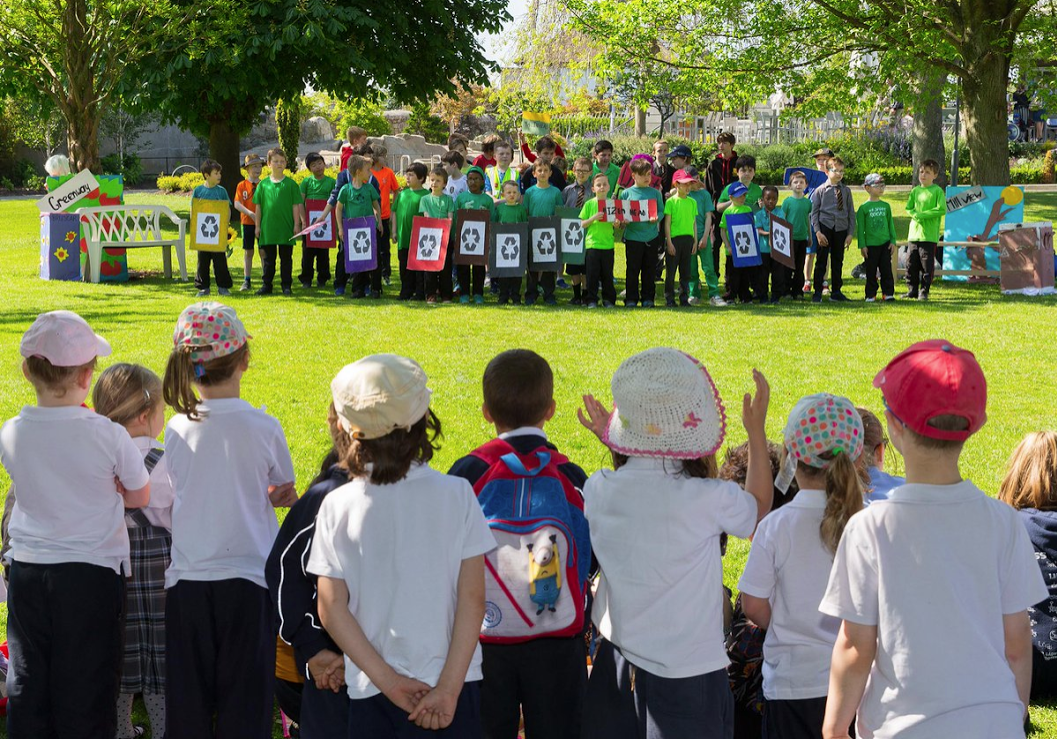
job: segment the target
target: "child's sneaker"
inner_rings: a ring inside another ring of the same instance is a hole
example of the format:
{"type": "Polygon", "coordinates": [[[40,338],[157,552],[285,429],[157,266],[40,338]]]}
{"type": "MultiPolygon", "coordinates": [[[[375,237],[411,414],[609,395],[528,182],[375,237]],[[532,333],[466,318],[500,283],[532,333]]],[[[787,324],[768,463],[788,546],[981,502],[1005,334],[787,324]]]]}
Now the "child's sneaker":
{"type": "Polygon", "coordinates": [[[438,303],[437,296],[435,295],[430,295],[426,297],[426,303],[430,305],[434,305],[438,303]]]}
{"type": "Polygon", "coordinates": [[[594,302],[592,302],[587,304],[587,308],[590,309],[597,309],[598,307],[598,303],[594,302]]]}
{"type": "Polygon", "coordinates": [[[569,286],[564,279],[559,277],[556,281],[556,288],[563,289],[567,289],[569,286]]]}
{"type": "Polygon", "coordinates": [[[640,305],[644,308],[651,308],[655,305],[654,301],[643,301],[640,305]]]}
{"type": "Polygon", "coordinates": [[[868,303],[872,303],[876,302],[876,299],[872,297],[868,297],[867,299],[866,297],[864,302],[868,303]]]}
{"type": "Polygon", "coordinates": [[[339,296],[340,297],[345,295],[345,287],[343,286],[338,286],[340,287],[335,287],[334,292],[335,296],[339,296]]]}
{"type": "Polygon", "coordinates": [[[882,298],[884,302],[894,302],[896,299],[894,295],[886,295],[882,298]]]}
{"type": "Polygon", "coordinates": [[[485,303],[483,295],[475,295],[474,294],[473,299],[474,304],[479,305],[481,305],[485,303]]]}
{"type": "Polygon", "coordinates": [[[569,305],[580,306],[583,304],[582,298],[575,297],[569,300],[569,305]]]}
{"type": "Polygon", "coordinates": [[[690,297],[688,300],[690,306],[695,306],[701,303],[700,299],[696,297],[690,297]]]}
{"type": "Polygon", "coordinates": [[[676,307],[676,301],[673,299],[666,299],[666,307],[676,307]]]}
{"type": "Polygon", "coordinates": [[[557,300],[554,296],[544,297],[544,304],[552,306],[557,305],[557,300]]]}
{"type": "Polygon", "coordinates": [[[205,297],[210,295],[210,290],[208,289],[202,289],[204,290],[199,290],[196,294],[197,297],[205,297]]]}
{"type": "Polygon", "coordinates": [[[710,305],[717,307],[725,307],[729,304],[722,297],[717,295],[710,299],[710,305]]]}
{"type": "Polygon", "coordinates": [[[245,279],[240,287],[240,291],[244,291],[243,292],[251,290],[251,282],[249,279],[245,279]]]}
{"type": "Polygon", "coordinates": [[[470,296],[468,295],[464,295],[460,296],[459,301],[462,304],[469,304],[470,302],[470,296]]]}
{"type": "Polygon", "coordinates": [[[808,294],[812,293],[812,285],[810,281],[805,280],[802,289],[802,294],[808,294]]]}
{"type": "Polygon", "coordinates": [[[612,302],[608,301],[603,301],[603,308],[614,308],[615,306],[616,305],[612,302]]]}
{"type": "Polygon", "coordinates": [[[230,296],[231,294],[230,290],[226,288],[219,288],[218,291],[218,295],[223,296],[230,296]]]}

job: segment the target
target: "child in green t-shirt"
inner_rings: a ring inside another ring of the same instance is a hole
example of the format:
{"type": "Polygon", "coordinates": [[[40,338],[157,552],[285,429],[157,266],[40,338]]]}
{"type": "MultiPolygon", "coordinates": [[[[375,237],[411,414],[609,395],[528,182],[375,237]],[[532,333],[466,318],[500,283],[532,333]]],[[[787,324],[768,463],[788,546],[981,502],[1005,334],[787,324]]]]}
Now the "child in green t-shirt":
{"type": "MultiPolygon", "coordinates": [[[[536,182],[524,192],[523,202],[530,218],[553,217],[557,208],[564,206],[564,199],[561,190],[553,185],[550,180],[554,168],[551,162],[540,158],[533,164],[533,172],[536,182]]],[[[556,299],[554,295],[556,284],[556,274],[552,272],[539,272],[530,270],[527,274],[527,280],[525,296],[525,305],[531,305],[535,303],[542,289],[544,302],[549,305],[556,305],[556,299]]]]}
{"type": "MultiPolygon", "coordinates": [[[[491,221],[495,203],[489,194],[484,193],[485,175],[481,167],[471,166],[465,176],[468,189],[460,193],[455,200],[455,210],[482,210],[487,212],[491,221]]],[[[457,265],[458,282],[462,287],[460,303],[468,304],[472,299],[475,304],[484,304],[484,289],[485,269],[484,265],[457,265]]],[[[456,233],[453,237],[453,242],[462,236],[456,233]]]]}
{"type": "Polygon", "coordinates": [[[682,307],[689,306],[690,261],[698,251],[697,224],[698,209],[696,201],[689,196],[692,178],[683,168],[673,175],[673,183],[677,191],[665,204],[664,212],[665,218],[666,260],[665,295],[667,307],[675,307],[675,270],[678,266],[680,288],[679,303],[682,307]]]}
{"type": "Polygon", "coordinates": [[[598,308],[598,287],[601,282],[602,305],[607,308],[614,307],[617,296],[614,281],[614,256],[615,246],[613,222],[604,220],[605,212],[599,210],[599,199],[605,199],[609,189],[609,181],[606,173],[598,173],[592,177],[592,191],[595,197],[585,203],[579,214],[585,235],[585,258],[586,280],[583,302],[590,308],[598,308]]]}
{"type": "Polygon", "coordinates": [[[259,184],[254,193],[253,200],[256,206],[254,216],[263,268],[262,287],[256,291],[257,295],[272,295],[277,259],[280,267],[280,282],[283,295],[292,295],[292,261],[294,234],[302,229],[303,200],[298,186],[293,179],[285,177],[287,158],[284,150],[276,148],[269,151],[267,161],[270,168],[270,177],[259,184]]]}
{"type": "Polygon", "coordinates": [[[812,292],[812,276],[808,270],[812,267],[807,264],[811,240],[810,222],[811,200],[806,196],[807,180],[805,173],[797,170],[790,175],[789,183],[792,194],[784,199],[781,206],[787,220],[792,226],[792,243],[795,265],[789,281],[790,295],[795,298],[801,298],[803,294],[812,292]],[[800,286],[801,279],[804,284],[800,286]]]}
{"type": "MultiPolygon", "coordinates": [[[[376,188],[369,182],[371,175],[370,167],[371,160],[358,154],[348,158],[347,169],[350,181],[339,192],[335,209],[336,218],[341,234],[343,219],[374,217],[379,238],[383,232],[380,197],[376,188]]],[[[377,268],[369,271],[355,273],[352,277],[352,298],[363,298],[369,295],[374,298],[381,297],[381,269],[377,268]]],[[[344,244],[343,254],[347,254],[348,244],[344,244]]]]}
{"type": "Polygon", "coordinates": [[[908,299],[928,300],[935,269],[935,253],[941,229],[941,223],[946,211],[946,202],[943,189],[933,184],[939,173],[939,163],[929,158],[921,163],[918,174],[920,184],[912,189],[907,202],[907,212],[911,219],[908,237],[910,246],[907,263],[907,272],[909,283],[908,299]]]}
{"type": "Polygon", "coordinates": [[[727,251],[726,267],[729,278],[729,287],[731,295],[744,305],[752,302],[751,288],[754,274],[753,267],[747,267],[735,268],[733,260],[727,225],[728,216],[741,213],[752,214],[753,210],[746,202],[748,189],[741,181],[733,183],[727,188],[730,199],[720,218],[721,236],[727,251]]]}
{"type": "Polygon", "coordinates": [[[407,186],[399,191],[393,207],[391,229],[397,241],[399,270],[401,284],[398,300],[407,301],[412,299],[425,300],[425,273],[407,268],[414,217],[420,213],[421,199],[430,193],[424,186],[427,176],[427,168],[422,162],[412,162],[404,172],[407,186]]]}
{"type": "Polygon", "coordinates": [[[624,238],[626,257],[626,286],[625,307],[637,307],[640,297],[644,307],[652,306],[655,300],[659,229],[658,222],[664,211],[664,201],[660,191],[650,186],[653,175],[651,162],[646,159],[635,159],[629,165],[634,184],[620,193],[620,200],[634,200],[646,203],[653,201],[656,207],[657,217],[642,221],[626,223],[624,238]]]}
{"type": "MultiPolygon", "coordinates": [[[[496,223],[528,223],[528,214],[524,204],[520,202],[520,188],[518,182],[513,180],[508,180],[501,185],[502,201],[497,203],[494,209],[493,218],[496,223]]],[[[498,303],[502,305],[510,303],[517,305],[521,303],[521,278],[517,277],[499,278],[499,294],[498,303]]]]}
{"type": "MultiPolygon", "coordinates": [[[[420,203],[419,214],[430,218],[451,219],[454,212],[454,201],[445,191],[448,181],[448,170],[443,166],[435,166],[429,175],[430,193],[423,197],[420,203]]],[[[438,272],[425,272],[426,303],[432,304],[439,302],[450,302],[453,298],[452,261],[452,250],[449,238],[449,244],[442,269],[438,272]]]]}
{"type": "Polygon", "coordinates": [[[707,295],[711,305],[719,307],[727,306],[721,295],[711,246],[713,227],[714,203],[710,194],[703,183],[696,167],[689,165],[683,169],[694,179],[691,183],[689,195],[697,204],[698,211],[696,221],[698,244],[697,253],[691,257],[690,283],[689,288],[690,295],[689,301],[692,306],[701,299],[701,273],[703,272],[707,295]]]}
{"type": "MultiPolygon", "coordinates": [[[[335,179],[325,175],[326,162],[318,152],[310,152],[305,159],[305,163],[312,175],[303,179],[300,185],[300,191],[304,201],[315,200],[326,201],[336,184],[335,179]]],[[[302,270],[298,280],[304,288],[310,288],[315,274],[319,288],[325,286],[331,277],[329,262],[329,249],[309,248],[306,235],[302,240],[302,270]]],[[[307,208],[302,206],[302,222],[311,223],[307,208]]]]}
{"type": "Polygon", "coordinates": [[[897,239],[890,205],[880,199],[885,189],[885,183],[881,174],[871,173],[865,178],[864,188],[869,197],[868,201],[862,204],[856,212],[856,228],[858,245],[865,261],[866,289],[866,302],[875,302],[878,289],[878,272],[880,272],[880,283],[883,301],[894,301],[894,283],[892,267],[892,249],[897,239]]]}

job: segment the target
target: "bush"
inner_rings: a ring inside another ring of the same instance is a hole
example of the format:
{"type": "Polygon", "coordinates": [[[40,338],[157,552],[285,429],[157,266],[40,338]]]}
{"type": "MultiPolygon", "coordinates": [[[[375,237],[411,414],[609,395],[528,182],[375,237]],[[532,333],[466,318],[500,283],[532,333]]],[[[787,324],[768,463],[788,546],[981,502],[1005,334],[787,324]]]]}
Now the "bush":
{"type": "Polygon", "coordinates": [[[158,189],[168,193],[181,192],[190,192],[199,185],[204,184],[204,176],[199,172],[188,172],[175,177],[166,175],[159,176],[157,183],[158,189]]]}
{"type": "Polygon", "coordinates": [[[384,110],[381,102],[367,98],[358,98],[348,101],[339,101],[335,103],[332,114],[337,127],[336,136],[343,139],[348,128],[352,126],[358,126],[366,130],[368,136],[375,137],[389,135],[393,132],[390,125],[383,115],[384,110]]]}
{"type": "Polygon", "coordinates": [[[1014,184],[1041,184],[1044,180],[1044,168],[1042,160],[1036,160],[1022,165],[1013,166],[1010,170],[1010,181],[1014,184]]]}
{"type": "Polygon", "coordinates": [[[437,116],[431,114],[429,105],[424,103],[417,103],[412,105],[410,110],[411,114],[405,129],[406,133],[423,136],[427,142],[432,143],[446,144],[449,136],[449,129],[447,124],[437,116]]]}
{"type": "Polygon", "coordinates": [[[126,186],[138,184],[143,178],[143,171],[140,158],[134,154],[127,154],[124,158],[124,167],[121,163],[120,157],[116,152],[101,159],[101,165],[104,174],[118,174],[122,176],[126,186]]]}

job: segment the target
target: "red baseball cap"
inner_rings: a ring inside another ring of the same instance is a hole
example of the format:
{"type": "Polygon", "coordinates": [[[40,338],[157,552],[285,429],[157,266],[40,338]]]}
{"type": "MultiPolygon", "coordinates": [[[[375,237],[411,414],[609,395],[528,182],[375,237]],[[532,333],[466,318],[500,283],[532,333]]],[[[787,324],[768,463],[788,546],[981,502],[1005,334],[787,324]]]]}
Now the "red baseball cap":
{"type": "Polygon", "coordinates": [[[924,437],[945,440],[964,441],[981,428],[986,420],[986,402],[987,392],[985,376],[973,353],[944,340],[928,340],[910,346],[894,358],[874,379],[874,387],[881,388],[888,410],[910,429],[924,437]],[[945,431],[929,425],[929,420],[942,415],[962,416],[969,422],[966,430],[945,431]]]}

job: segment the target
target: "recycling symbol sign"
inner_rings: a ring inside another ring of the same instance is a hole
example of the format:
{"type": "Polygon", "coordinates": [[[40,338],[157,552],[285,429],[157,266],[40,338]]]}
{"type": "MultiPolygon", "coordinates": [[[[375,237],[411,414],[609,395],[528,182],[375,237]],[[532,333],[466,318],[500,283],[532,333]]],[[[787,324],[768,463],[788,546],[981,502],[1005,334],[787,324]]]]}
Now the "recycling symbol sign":
{"type": "Polygon", "coordinates": [[[785,231],[774,231],[774,249],[783,254],[787,254],[789,250],[788,249],[787,236],[785,231]]]}
{"type": "Polygon", "coordinates": [[[202,219],[200,225],[200,230],[203,238],[210,241],[215,240],[219,232],[219,220],[217,215],[213,214],[205,214],[202,219]]]}
{"type": "Polygon", "coordinates": [[[430,260],[434,258],[434,252],[437,247],[437,240],[434,234],[423,234],[420,239],[419,244],[419,258],[422,259],[430,260]]]}
{"type": "Polygon", "coordinates": [[[735,235],[735,245],[739,254],[746,256],[750,254],[751,250],[751,241],[749,233],[744,230],[739,230],[735,235]]]}
{"type": "Polygon", "coordinates": [[[462,236],[462,252],[466,254],[483,254],[483,243],[482,230],[478,225],[468,223],[463,227],[462,236]]]}
{"type": "Polygon", "coordinates": [[[510,235],[505,238],[501,248],[501,253],[504,260],[508,262],[512,262],[518,259],[520,248],[519,241],[516,236],[510,235]]]}
{"type": "Polygon", "coordinates": [[[353,251],[358,254],[367,254],[370,250],[370,240],[366,231],[361,229],[361,230],[356,231],[350,246],[353,251]]]}
{"type": "Polygon", "coordinates": [[[541,256],[548,257],[554,254],[556,250],[556,244],[553,230],[542,230],[537,233],[535,247],[536,253],[541,256]]]}
{"type": "Polygon", "coordinates": [[[319,227],[312,232],[312,239],[318,241],[326,239],[328,230],[324,224],[320,224],[319,227]]]}
{"type": "Polygon", "coordinates": [[[582,226],[578,221],[571,221],[565,230],[564,239],[567,251],[579,251],[584,237],[582,226]]]}

